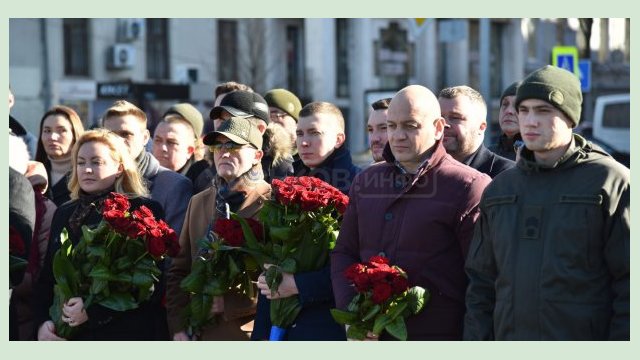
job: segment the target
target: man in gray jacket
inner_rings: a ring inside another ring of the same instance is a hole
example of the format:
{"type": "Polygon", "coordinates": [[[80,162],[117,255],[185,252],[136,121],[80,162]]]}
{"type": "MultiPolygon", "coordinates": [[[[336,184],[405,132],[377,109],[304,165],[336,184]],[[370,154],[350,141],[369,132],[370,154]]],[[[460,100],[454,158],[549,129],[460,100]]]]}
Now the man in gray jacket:
{"type": "Polygon", "coordinates": [[[465,316],[464,340],[630,340],[630,198],[630,171],[598,148],[572,132],[580,118],[582,98],[579,81],[575,75],[557,67],[546,66],[530,74],[517,89],[516,106],[522,137],[525,143],[517,167],[504,172],[491,183],[484,193],[480,205],[481,213],[466,263],[466,270],[470,280],[466,298],[467,312],[465,316]]]}

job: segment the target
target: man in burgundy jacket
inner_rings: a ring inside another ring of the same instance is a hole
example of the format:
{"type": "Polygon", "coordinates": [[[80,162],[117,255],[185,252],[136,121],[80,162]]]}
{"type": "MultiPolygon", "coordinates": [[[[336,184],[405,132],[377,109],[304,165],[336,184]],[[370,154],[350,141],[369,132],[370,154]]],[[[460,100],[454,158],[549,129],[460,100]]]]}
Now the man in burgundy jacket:
{"type": "MultiPolygon", "coordinates": [[[[418,285],[430,291],[431,299],[420,313],[406,319],[409,340],[461,340],[462,334],[467,279],[464,270],[464,264],[478,213],[478,206],[483,190],[491,180],[488,176],[455,160],[447,154],[442,144],[445,121],[441,116],[438,100],[430,90],[418,85],[411,85],[399,91],[389,105],[387,124],[389,142],[384,152],[385,161],[373,165],[355,177],[350,193],[350,203],[345,215],[335,249],[331,256],[332,283],[338,308],[344,309],[356,293],[342,274],[353,263],[366,261],[373,255],[382,254],[389,258],[392,265],[398,265],[407,272],[410,286],[418,285]]],[[[382,340],[391,339],[384,331],[381,335],[382,340]]]]}

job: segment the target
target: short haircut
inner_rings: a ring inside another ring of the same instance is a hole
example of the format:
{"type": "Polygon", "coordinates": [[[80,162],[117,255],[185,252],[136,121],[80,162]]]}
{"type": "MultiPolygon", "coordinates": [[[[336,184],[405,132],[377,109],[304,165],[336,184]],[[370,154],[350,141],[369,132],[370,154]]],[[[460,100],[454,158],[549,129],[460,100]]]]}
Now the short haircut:
{"type": "Polygon", "coordinates": [[[139,108],[133,104],[127,101],[123,100],[116,100],[106,111],[102,118],[102,125],[104,125],[105,120],[111,117],[120,117],[124,116],[131,115],[135,116],[139,121],[146,129],[147,123],[147,117],[144,111],[139,108]]]}
{"type": "Polygon", "coordinates": [[[193,127],[193,124],[178,114],[172,113],[171,114],[165,115],[162,121],[163,122],[170,124],[175,123],[181,123],[185,125],[190,130],[193,135],[194,139],[197,139],[199,136],[195,134],[195,131],[193,127]]]}
{"type": "Polygon", "coordinates": [[[374,110],[383,110],[388,109],[392,98],[386,98],[375,101],[371,105],[373,109],[374,110]]]}
{"type": "Polygon", "coordinates": [[[242,91],[255,92],[250,86],[240,83],[232,81],[228,81],[230,82],[225,82],[218,85],[215,89],[214,95],[214,99],[223,94],[229,93],[235,91],[244,90],[242,91]]]}
{"type": "Polygon", "coordinates": [[[469,98],[473,102],[480,104],[486,109],[486,103],[484,99],[480,93],[476,90],[470,87],[465,85],[460,86],[448,87],[441,90],[437,97],[441,98],[452,99],[461,96],[465,96],[469,98]]]}
{"type": "Polygon", "coordinates": [[[331,103],[327,102],[312,102],[303,107],[300,112],[299,116],[300,118],[309,116],[314,115],[320,113],[324,114],[333,115],[337,122],[338,127],[341,133],[344,133],[345,129],[345,121],[342,113],[340,109],[335,105],[331,103]]]}

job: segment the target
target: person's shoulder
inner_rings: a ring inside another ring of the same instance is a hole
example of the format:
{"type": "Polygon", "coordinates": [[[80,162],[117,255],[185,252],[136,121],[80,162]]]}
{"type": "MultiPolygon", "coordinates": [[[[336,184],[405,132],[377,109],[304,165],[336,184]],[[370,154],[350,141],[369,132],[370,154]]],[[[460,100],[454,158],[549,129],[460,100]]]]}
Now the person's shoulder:
{"type": "Polygon", "coordinates": [[[185,176],[169,169],[164,167],[160,166],[156,175],[155,181],[169,181],[178,183],[183,182],[187,182],[191,183],[191,181],[185,176]]]}
{"type": "Polygon", "coordinates": [[[443,159],[436,167],[438,176],[446,178],[450,181],[457,181],[469,184],[476,183],[479,181],[483,183],[489,183],[492,179],[487,175],[471,167],[456,160],[448,154],[443,159]]]}

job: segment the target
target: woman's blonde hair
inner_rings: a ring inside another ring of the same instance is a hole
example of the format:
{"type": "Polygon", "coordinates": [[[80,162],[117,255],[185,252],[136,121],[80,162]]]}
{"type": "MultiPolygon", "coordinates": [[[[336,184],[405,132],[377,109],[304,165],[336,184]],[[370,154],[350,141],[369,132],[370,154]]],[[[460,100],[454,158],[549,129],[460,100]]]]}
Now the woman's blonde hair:
{"type": "Polygon", "coordinates": [[[114,133],[105,129],[97,129],[84,132],[76,142],[73,148],[72,157],[72,170],[70,180],[68,185],[71,199],[79,199],[80,187],[78,182],[77,165],[77,158],[80,147],[84,144],[92,142],[98,142],[104,144],[109,148],[112,159],[122,166],[122,174],[115,180],[115,192],[122,193],[131,196],[144,196],[149,193],[138,171],[136,164],[127,151],[127,147],[123,139],[114,133]]]}

